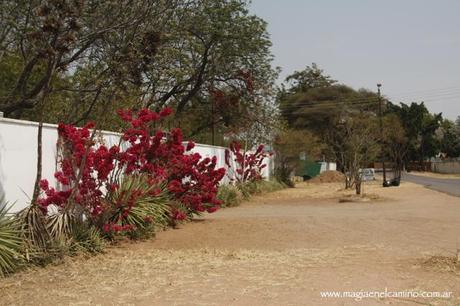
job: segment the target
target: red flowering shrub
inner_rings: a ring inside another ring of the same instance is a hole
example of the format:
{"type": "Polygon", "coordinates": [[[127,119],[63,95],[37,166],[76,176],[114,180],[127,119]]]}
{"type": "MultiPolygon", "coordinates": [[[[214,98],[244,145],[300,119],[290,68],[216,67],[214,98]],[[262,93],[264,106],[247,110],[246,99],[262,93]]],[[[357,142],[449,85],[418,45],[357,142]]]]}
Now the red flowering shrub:
{"type": "Polygon", "coordinates": [[[58,191],[51,187],[45,179],[40,182],[40,186],[46,196],[39,199],[38,203],[46,210],[48,206],[53,204],[60,208],[64,208],[67,205],[78,204],[90,216],[97,216],[101,213],[103,209],[101,201],[103,193],[101,189],[106,186],[109,175],[114,168],[114,161],[116,158],[119,150],[117,146],[107,149],[104,145],[100,145],[96,150],[94,141],[90,133],[89,129],[94,127],[93,124],[88,124],[82,128],[77,128],[70,125],[60,124],[58,128],[59,138],[58,143],[61,153],[59,162],[61,170],[56,172],[54,176],[61,186],[61,191],[58,191]]]}
{"type": "Polygon", "coordinates": [[[164,185],[167,190],[180,205],[172,206],[169,213],[172,220],[182,220],[191,215],[205,211],[213,212],[219,208],[220,202],[216,197],[219,182],[225,174],[224,168],[216,169],[216,157],[202,159],[198,153],[191,153],[195,143],[189,142],[184,146],[182,142],[182,133],[180,129],[172,129],[169,133],[153,128],[153,124],[172,113],[171,108],[166,108],[158,113],[145,109],[135,112],[128,110],[121,110],[117,113],[128,125],[122,135],[122,140],[128,144],[123,151],[117,146],[107,147],[94,141],[89,129],[94,127],[91,123],[80,129],[70,125],[60,124],[58,129],[60,146],[62,155],[59,161],[60,171],[55,172],[55,177],[62,187],[60,191],[50,187],[46,179],[39,182],[44,194],[38,201],[45,211],[51,204],[63,209],[73,205],[79,205],[89,218],[107,232],[130,231],[136,228],[126,221],[132,214],[140,198],[145,198],[147,193],[152,197],[152,190],[130,190],[130,194],[120,196],[122,202],[107,201],[119,187],[116,181],[111,177],[111,173],[120,173],[126,176],[148,175],[150,185],[164,185]],[[117,217],[113,217],[115,210],[117,217]]]}
{"type": "Polygon", "coordinates": [[[235,141],[230,144],[229,148],[225,152],[225,162],[229,170],[233,170],[233,177],[230,177],[231,180],[236,180],[237,184],[238,183],[252,182],[262,180],[262,169],[266,167],[266,164],[263,163],[265,158],[270,155],[264,152],[264,145],[260,144],[255,152],[250,152],[243,150],[240,143],[235,141]],[[233,156],[234,163],[233,167],[231,160],[233,156]]]}
{"type": "MultiPolygon", "coordinates": [[[[158,114],[149,110],[142,110],[135,114],[125,111],[119,111],[120,115],[130,126],[123,135],[123,140],[128,141],[130,145],[124,152],[120,153],[119,163],[126,168],[126,173],[146,173],[156,180],[167,182],[167,187],[173,197],[185,206],[187,215],[198,213],[206,211],[211,212],[217,210],[220,204],[216,197],[218,183],[225,174],[225,168],[216,169],[216,157],[202,159],[199,153],[190,153],[195,144],[189,141],[184,148],[181,129],[173,129],[168,133],[152,129],[150,123],[157,121],[171,113],[170,109],[166,108],[158,114]]],[[[184,218],[184,211],[177,210],[172,212],[172,217],[179,220],[184,218]]]]}

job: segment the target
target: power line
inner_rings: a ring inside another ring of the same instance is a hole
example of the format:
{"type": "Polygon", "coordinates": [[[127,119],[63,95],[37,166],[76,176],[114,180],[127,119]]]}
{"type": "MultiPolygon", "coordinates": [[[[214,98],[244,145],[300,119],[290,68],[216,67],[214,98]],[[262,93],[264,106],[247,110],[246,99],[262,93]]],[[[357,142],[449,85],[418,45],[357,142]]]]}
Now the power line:
{"type": "Polygon", "coordinates": [[[437,88],[429,89],[413,91],[403,92],[395,93],[396,96],[401,95],[408,95],[422,93],[426,92],[443,91],[451,89],[456,89],[460,88],[460,86],[449,86],[451,87],[437,88]]]}
{"type": "MultiPolygon", "coordinates": [[[[354,105],[377,104],[379,98],[375,97],[364,97],[350,98],[340,99],[340,97],[332,97],[331,100],[320,101],[302,102],[293,103],[289,105],[281,105],[279,109],[286,110],[294,110],[303,107],[307,107],[322,106],[320,107],[329,106],[338,106],[346,104],[350,105],[354,105]],[[332,100],[332,99],[337,99],[336,101],[332,100]]],[[[460,92],[453,92],[449,93],[445,93],[436,95],[427,96],[428,99],[421,99],[421,102],[442,102],[447,99],[452,99],[460,97],[460,92]]],[[[397,99],[390,99],[394,101],[397,99]]]]}
{"type": "MultiPolygon", "coordinates": [[[[317,101],[299,102],[287,105],[279,105],[278,107],[280,111],[295,111],[308,110],[312,111],[330,108],[348,106],[370,106],[374,105],[377,106],[378,102],[378,97],[364,97],[342,98],[339,96],[335,96],[330,98],[332,99],[321,101],[317,101]]],[[[433,92],[430,94],[425,95],[425,98],[421,98],[420,101],[432,103],[460,98],[460,88],[454,87],[449,87],[442,89],[435,89],[420,91],[418,92],[433,92]],[[434,92],[437,90],[441,91],[443,92],[434,92]]],[[[202,110],[209,109],[210,104],[205,105],[201,104],[193,106],[193,110],[202,110]]],[[[387,100],[397,101],[405,97],[399,96],[401,97],[393,97],[387,100]]],[[[277,105],[274,105],[274,109],[276,109],[277,105]]]]}
{"type": "Polygon", "coordinates": [[[460,93],[460,89],[456,89],[456,90],[441,92],[434,93],[436,92],[434,92],[430,94],[425,94],[422,96],[392,96],[391,100],[408,99],[413,99],[417,98],[419,99],[423,99],[427,97],[441,97],[447,95],[455,94],[459,94],[460,93]]]}

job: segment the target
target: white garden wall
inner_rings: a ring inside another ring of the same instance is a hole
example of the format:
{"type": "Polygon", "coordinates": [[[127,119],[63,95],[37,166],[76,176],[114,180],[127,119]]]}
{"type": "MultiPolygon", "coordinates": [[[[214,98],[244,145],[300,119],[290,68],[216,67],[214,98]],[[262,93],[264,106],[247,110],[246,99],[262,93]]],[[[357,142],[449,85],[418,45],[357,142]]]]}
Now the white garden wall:
{"type": "MultiPolygon", "coordinates": [[[[30,198],[32,195],[36,174],[37,152],[37,141],[38,123],[28,121],[8,119],[0,117],[0,201],[5,200],[10,204],[14,204],[12,212],[17,211],[27,206],[30,198]]],[[[42,138],[42,177],[48,179],[50,183],[54,181],[54,173],[56,170],[56,157],[57,125],[49,124],[44,124],[42,138]]],[[[192,151],[200,153],[203,158],[208,157],[217,156],[218,162],[218,167],[225,167],[225,148],[216,146],[197,144],[192,151]]],[[[119,134],[103,130],[102,134],[105,143],[109,146],[119,143],[119,134]]],[[[264,170],[263,176],[269,178],[270,174],[273,170],[273,161],[271,158],[266,160],[267,166],[264,170]]],[[[224,183],[228,181],[228,178],[224,178],[224,183]]]]}

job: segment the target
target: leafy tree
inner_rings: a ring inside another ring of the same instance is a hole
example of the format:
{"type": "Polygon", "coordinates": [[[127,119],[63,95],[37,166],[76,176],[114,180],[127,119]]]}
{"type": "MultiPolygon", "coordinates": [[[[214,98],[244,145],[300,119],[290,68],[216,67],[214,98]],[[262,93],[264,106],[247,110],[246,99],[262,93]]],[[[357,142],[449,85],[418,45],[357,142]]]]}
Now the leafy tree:
{"type": "Polygon", "coordinates": [[[316,63],[312,63],[312,66],[306,66],[305,70],[299,71],[295,71],[285,79],[288,87],[287,92],[291,94],[302,92],[306,92],[311,89],[316,88],[329,87],[337,83],[337,81],[332,79],[329,75],[325,75],[323,70],[318,67],[316,63]]]}
{"type": "Polygon", "coordinates": [[[383,119],[383,145],[385,157],[390,159],[393,165],[394,177],[401,178],[401,172],[404,167],[404,162],[408,149],[408,144],[409,140],[400,118],[395,113],[391,113],[386,115],[383,119]]]}
{"type": "Polygon", "coordinates": [[[96,63],[102,68],[94,74],[93,82],[84,87],[76,85],[71,88],[58,88],[79,93],[90,92],[95,96],[103,88],[110,88],[110,84],[103,81],[106,77],[120,85],[131,83],[139,76],[144,64],[151,61],[158,44],[158,37],[155,31],[155,15],[164,8],[172,9],[175,4],[153,5],[152,1],[72,1],[53,0],[44,2],[36,0],[30,1],[2,1],[1,10],[9,14],[1,21],[4,32],[0,40],[0,47],[2,54],[0,61],[14,57],[20,61],[14,76],[15,82],[0,98],[0,109],[8,116],[21,117],[22,110],[35,108],[41,102],[45,102],[48,95],[57,90],[53,81],[57,77],[63,77],[88,65],[96,63]]]}
{"type": "Polygon", "coordinates": [[[275,160],[275,174],[280,181],[292,187],[293,184],[290,178],[292,173],[295,171],[299,164],[299,158],[301,154],[305,154],[308,156],[316,156],[320,155],[323,145],[318,138],[311,132],[307,130],[303,130],[285,129],[277,135],[274,142],[275,160]]]}
{"type": "Polygon", "coordinates": [[[146,106],[157,110],[166,105],[175,108],[176,114],[175,122],[185,127],[185,132],[190,135],[207,131],[213,126],[224,134],[231,126],[249,122],[255,118],[262,122],[263,104],[273,95],[272,86],[277,73],[271,66],[270,40],[266,31],[266,22],[248,12],[248,3],[243,0],[190,0],[154,1],[150,0],[120,1],[85,1],[55,0],[7,1],[0,2],[0,10],[3,14],[0,23],[0,67],[9,67],[0,73],[2,80],[0,87],[0,110],[11,117],[39,120],[43,118],[51,122],[65,121],[78,124],[87,120],[97,120],[102,128],[116,129],[120,124],[112,109],[132,107],[139,109],[146,106]],[[240,116],[219,105],[213,105],[211,93],[215,90],[222,90],[238,98],[232,108],[246,111],[250,116],[240,116]]]}
{"type": "Polygon", "coordinates": [[[300,92],[290,96],[287,99],[280,102],[280,107],[282,115],[291,127],[311,129],[321,135],[329,128],[340,118],[349,113],[364,111],[374,111],[378,102],[376,95],[370,92],[363,90],[357,91],[345,85],[334,85],[327,87],[312,88],[306,92],[300,92]]]}
{"type": "Polygon", "coordinates": [[[388,104],[388,112],[393,112],[398,115],[402,123],[408,139],[408,152],[406,156],[406,161],[418,161],[421,163],[428,158],[432,157],[439,153],[440,145],[439,141],[437,138],[436,133],[442,121],[442,114],[431,114],[422,101],[420,104],[412,102],[409,106],[403,103],[399,106],[394,104],[388,104]]]}
{"type": "Polygon", "coordinates": [[[266,23],[258,17],[249,15],[246,1],[215,1],[206,0],[197,2],[194,6],[184,9],[184,14],[178,13],[182,17],[176,24],[172,24],[170,28],[177,28],[176,34],[172,33],[161,49],[157,62],[148,78],[156,80],[149,103],[156,106],[166,104],[174,105],[176,109],[176,117],[186,134],[197,139],[205,134],[217,134],[223,140],[223,134],[238,134],[240,130],[248,129],[254,123],[265,123],[274,105],[270,102],[273,95],[272,88],[277,72],[271,68],[270,40],[266,31],[266,23]]]}
{"type": "Polygon", "coordinates": [[[343,118],[337,123],[337,128],[328,131],[328,137],[327,141],[330,149],[340,164],[346,177],[346,188],[350,188],[354,185],[357,195],[361,194],[362,190],[362,174],[360,170],[365,167],[376,158],[380,150],[379,141],[380,139],[378,131],[377,118],[363,113],[357,113],[343,118]]]}
{"type": "Polygon", "coordinates": [[[441,131],[442,135],[440,141],[440,148],[441,152],[445,153],[447,157],[455,158],[456,157],[460,157],[460,117],[458,117],[455,123],[449,120],[445,120],[442,122],[441,131]]]}
{"type": "Polygon", "coordinates": [[[282,89],[282,93],[278,97],[282,116],[288,123],[290,127],[304,131],[308,131],[324,142],[322,149],[323,153],[329,158],[337,161],[338,169],[348,174],[347,187],[351,187],[356,180],[357,192],[360,192],[359,166],[362,166],[374,156],[376,143],[379,135],[374,123],[376,109],[379,102],[377,95],[373,92],[362,89],[356,90],[345,85],[339,84],[315,65],[300,72],[296,72],[286,80],[291,83],[289,89],[282,89]],[[358,127],[359,123],[370,126],[358,127]],[[369,117],[368,122],[363,119],[369,117]]]}

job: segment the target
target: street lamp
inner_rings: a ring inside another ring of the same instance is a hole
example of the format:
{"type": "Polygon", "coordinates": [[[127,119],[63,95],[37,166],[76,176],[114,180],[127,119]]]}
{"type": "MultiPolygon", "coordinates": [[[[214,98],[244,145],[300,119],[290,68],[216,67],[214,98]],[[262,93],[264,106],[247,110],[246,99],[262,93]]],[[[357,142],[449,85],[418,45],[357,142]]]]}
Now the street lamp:
{"type": "Polygon", "coordinates": [[[381,142],[382,146],[381,149],[382,160],[383,180],[383,187],[387,187],[390,185],[389,184],[386,179],[385,157],[383,141],[384,141],[383,124],[382,100],[381,95],[381,88],[382,84],[378,83],[377,85],[378,91],[379,112],[379,121],[381,138],[381,142]]]}

